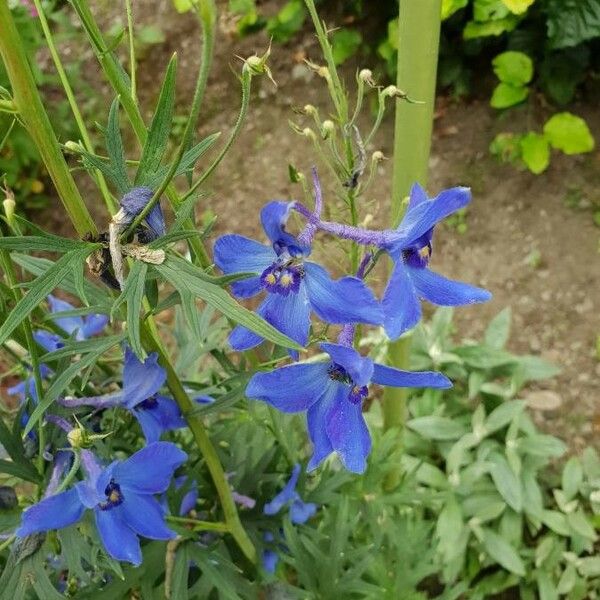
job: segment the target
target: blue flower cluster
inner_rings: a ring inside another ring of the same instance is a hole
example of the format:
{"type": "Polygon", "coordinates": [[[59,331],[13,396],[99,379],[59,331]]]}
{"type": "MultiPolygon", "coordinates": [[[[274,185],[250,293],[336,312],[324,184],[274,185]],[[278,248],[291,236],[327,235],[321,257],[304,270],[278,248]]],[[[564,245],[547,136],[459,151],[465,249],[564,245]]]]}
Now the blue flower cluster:
{"type": "MultiPolygon", "coordinates": [[[[256,311],[269,323],[303,346],[308,345],[312,313],[326,323],[345,325],[336,343],[321,343],[320,347],[329,357],[321,362],[302,362],[254,374],[245,392],[249,398],[261,400],[284,412],[292,413],[306,411],[308,431],[314,447],[308,468],[313,469],[335,451],[349,471],[359,473],[364,471],[372,442],[361,411],[371,383],[384,386],[448,388],[452,384],[443,374],[431,372],[414,373],[380,365],[361,355],[353,348],[354,324],[382,325],[390,339],[396,339],[419,322],[421,315],[420,299],[424,299],[438,305],[455,306],[487,301],[492,296],[486,290],[442,277],[429,269],[434,227],[439,221],[467,205],[471,197],[468,188],[449,188],[430,200],[420,185],[413,186],[405,217],[396,230],[375,231],[324,221],[320,216],[322,205],[320,188],[315,176],[315,210],[311,211],[299,203],[275,201],[269,203],[261,210],[261,223],[270,243],[266,245],[239,235],[225,235],[217,240],[214,250],[216,264],[226,274],[245,272],[254,275],[232,285],[233,294],[241,298],[248,298],[264,292],[265,298],[256,311]],[[368,248],[357,275],[334,280],[322,266],[308,260],[314,234],[317,230],[358,243],[368,248]],[[364,282],[364,276],[377,250],[387,253],[395,265],[380,302],[364,282]],[[306,229],[296,237],[286,230],[286,224],[293,209],[307,219],[306,229]]],[[[233,348],[242,352],[263,342],[258,335],[238,326],[231,334],[229,340],[233,348]]]]}

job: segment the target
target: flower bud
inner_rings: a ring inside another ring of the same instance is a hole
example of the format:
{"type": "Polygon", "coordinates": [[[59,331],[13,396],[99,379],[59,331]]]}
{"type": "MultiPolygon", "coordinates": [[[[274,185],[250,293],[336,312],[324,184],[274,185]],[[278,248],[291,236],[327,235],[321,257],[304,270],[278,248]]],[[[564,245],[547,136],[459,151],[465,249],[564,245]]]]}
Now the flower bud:
{"type": "Polygon", "coordinates": [[[307,127],[302,130],[302,134],[303,136],[314,140],[316,136],[315,135],[314,131],[311,128],[307,127]]]}
{"type": "Polygon", "coordinates": [[[69,152],[77,154],[81,153],[84,149],[80,143],[69,140],[64,145],[65,150],[69,151],[69,152]]]}
{"type": "Polygon", "coordinates": [[[77,427],[68,432],[67,438],[72,448],[85,448],[89,443],[89,439],[87,434],[84,429],[80,427],[77,427]]]}
{"type": "Polygon", "coordinates": [[[266,74],[273,83],[275,85],[277,85],[267,64],[271,51],[270,45],[263,55],[259,56],[255,54],[244,60],[244,69],[246,69],[253,75],[257,75],[266,74]]]}
{"type": "Polygon", "coordinates": [[[376,85],[374,80],[373,79],[373,74],[371,70],[369,69],[362,69],[359,73],[358,78],[359,76],[359,80],[371,86],[375,86],[376,85]]]}
{"type": "Polygon", "coordinates": [[[380,150],[373,152],[372,156],[371,158],[373,162],[377,163],[387,159],[386,158],[382,151],[378,151],[380,150]]]}
{"type": "Polygon", "coordinates": [[[382,92],[383,97],[392,97],[405,98],[406,94],[400,90],[394,85],[389,85],[391,86],[387,86],[382,92]]]}
{"type": "Polygon", "coordinates": [[[303,112],[307,115],[314,116],[318,113],[316,107],[310,104],[308,104],[303,107],[303,112]]]}
{"type": "Polygon", "coordinates": [[[335,132],[335,125],[333,121],[329,120],[325,120],[322,124],[322,134],[324,139],[327,139],[331,134],[335,132]]]}

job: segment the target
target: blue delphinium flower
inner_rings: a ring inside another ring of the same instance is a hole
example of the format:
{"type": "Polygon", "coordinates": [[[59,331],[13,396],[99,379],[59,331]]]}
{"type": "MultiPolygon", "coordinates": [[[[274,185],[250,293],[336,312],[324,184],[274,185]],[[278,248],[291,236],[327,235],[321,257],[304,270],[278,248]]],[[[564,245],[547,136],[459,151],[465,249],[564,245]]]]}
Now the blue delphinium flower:
{"type": "MultiPolygon", "coordinates": [[[[35,380],[33,376],[29,376],[22,381],[7,389],[7,393],[12,396],[17,396],[22,404],[27,398],[31,398],[36,404],[38,400],[35,385],[35,380]]],[[[40,364],[39,367],[40,377],[44,379],[48,378],[54,372],[44,364],[40,364]]]]}
{"type": "Polygon", "coordinates": [[[279,410],[290,413],[307,411],[308,432],[314,447],[314,452],[307,468],[314,469],[333,452],[337,452],[346,468],[354,473],[362,473],[366,467],[366,459],[371,449],[371,439],[362,412],[362,402],[368,397],[368,385],[372,382],[383,386],[449,388],[452,384],[443,374],[435,372],[415,372],[403,371],[375,363],[370,358],[362,356],[352,348],[340,344],[324,343],[319,346],[330,355],[330,360],[326,362],[294,364],[254,375],[247,386],[246,394],[249,398],[263,400],[279,410]]]}
{"type": "MultiPolygon", "coordinates": [[[[121,219],[123,228],[132,223],[135,218],[141,213],[155,193],[149,187],[135,187],[122,197],[120,201],[122,212],[121,219]]],[[[145,238],[143,241],[148,242],[163,236],[166,232],[166,228],[164,216],[159,202],[157,202],[146,216],[144,220],[149,229],[145,232],[145,238]]]]}
{"type": "MultiPolygon", "coordinates": [[[[332,279],[324,268],[315,263],[305,260],[310,253],[310,247],[286,231],[284,226],[295,203],[291,202],[272,201],[261,210],[262,226],[272,245],[267,246],[243,236],[233,234],[223,236],[217,240],[214,250],[215,262],[224,273],[247,272],[256,273],[254,277],[231,284],[233,293],[242,298],[252,297],[262,291],[267,292],[267,296],[257,311],[263,318],[289,337],[303,346],[308,342],[311,310],[325,322],[342,324],[354,322],[380,324],[383,318],[381,307],[370,290],[357,277],[345,277],[336,281],[332,279]]],[[[232,332],[229,339],[233,348],[240,351],[254,347],[262,342],[263,338],[241,326],[237,326],[232,332]]]]}
{"type": "Polygon", "coordinates": [[[317,509],[317,505],[313,503],[307,503],[302,500],[296,489],[297,483],[301,472],[301,468],[299,464],[295,464],[293,468],[291,476],[288,482],[279,494],[276,495],[270,502],[265,505],[263,510],[264,514],[271,516],[277,514],[284,506],[289,506],[290,519],[293,524],[304,524],[308,519],[314,515],[317,509]]]}
{"type": "Polygon", "coordinates": [[[159,392],[166,379],[166,372],[158,363],[158,353],[149,354],[144,363],[140,361],[129,347],[126,347],[122,380],[124,385],[120,391],[100,396],[80,398],[65,398],[60,400],[61,404],[66,407],[90,406],[101,409],[115,407],[120,407],[126,409],[138,420],[148,443],[159,439],[163,432],[185,426],[185,421],[177,405],[173,399],[163,396],[159,392]]]}
{"type": "Polygon", "coordinates": [[[492,296],[487,290],[464,283],[448,279],[432,271],[428,267],[432,251],[432,239],[434,227],[441,220],[468,204],[471,199],[470,189],[463,187],[458,187],[444,190],[436,197],[430,200],[425,191],[419,184],[415,184],[411,190],[409,204],[405,215],[397,231],[400,238],[386,249],[395,263],[394,268],[383,297],[382,303],[385,315],[384,324],[386,332],[391,338],[395,338],[418,323],[421,317],[420,297],[434,304],[445,306],[457,306],[488,301],[492,296]]]}
{"type": "Polygon", "coordinates": [[[88,477],[68,490],[48,497],[24,511],[21,524],[16,533],[18,537],[24,537],[35,533],[67,527],[76,523],[81,519],[86,509],[93,509],[96,524],[101,540],[108,554],[116,559],[139,565],[143,561],[138,536],[162,540],[172,539],[177,535],[165,525],[164,512],[154,495],[165,492],[169,486],[174,470],[187,460],[187,455],[173,444],[166,442],[154,442],[123,461],[115,461],[106,468],[101,468],[90,451],[82,451],[83,462],[88,477]]]}
{"type": "MultiPolygon", "coordinates": [[[[106,326],[109,320],[107,315],[97,314],[93,314],[85,317],[77,316],[65,316],[54,319],[55,323],[69,336],[73,336],[76,340],[81,341],[89,338],[101,332],[106,326]]],[[[49,352],[56,350],[64,346],[64,341],[62,337],[56,334],[43,330],[38,330],[34,332],[34,339],[44,348],[49,352]]],[[[75,309],[73,305],[52,295],[48,295],[48,302],[52,314],[59,314],[62,312],[71,311],[75,309]]]]}
{"type": "MultiPolygon", "coordinates": [[[[276,550],[269,548],[265,548],[262,552],[262,563],[264,568],[268,573],[273,574],[275,573],[277,565],[279,562],[279,554],[276,550]]],[[[269,544],[273,545],[275,538],[271,531],[266,531],[263,536],[263,540],[269,544]]]]}

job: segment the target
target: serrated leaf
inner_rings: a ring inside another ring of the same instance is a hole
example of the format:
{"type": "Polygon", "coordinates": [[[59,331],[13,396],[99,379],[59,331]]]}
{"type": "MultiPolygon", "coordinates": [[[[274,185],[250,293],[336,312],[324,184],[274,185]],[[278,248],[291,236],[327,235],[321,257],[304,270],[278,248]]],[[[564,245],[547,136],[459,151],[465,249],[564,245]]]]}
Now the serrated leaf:
{"type": "Polygon", "coordinates": [[[109,112],[108,125],[105,133],[106,147],[118,191],[122,196],[129,191],[131,187],[127,173],[124,150],[119,125],[119,101],[117,97],[113,102],[109,112]]]}
{"type": "Polygon", "coordinates": [[[524,101],[529,96],[529,88],[522,86],[517,86],[502,82],[497,85],[493,92],[490,100],[490,104],[493,108],[500,109],[508,108],[524,101]]]}
{"type": "Polygon", "coordinates": [[[518,553],[509,543],[493,531],[484,527],[482,541],[483,547],[492,559],[509,571],[519,576],[525,576],[525,566],[518,553]]]}
{"type": "Polygon", "coordinates": [[[204,280],[191,264],[184,260],[169,256],[162,265],[154,265],[154,268],[182,294],[190,293],[206,302],[214,308],[237,323],[245,327],[264,338],[283,347],[301,350],[301,346],[283,334],[259,316],[240,305],[224,290],[219,286],[204,280]]]}
{"type": "Polygon", "coordinates": [[[535,174],[539,174],[546,170],[550,162],[550,148],[547,139],[543,136],[534,132],[529,132],[521,138],[520,142],[521,150],[521,156],[525,164],[530,171],[535,174]]]}
{"type": "Polygon", "coordinates": [[[135,179],[135,185],[147,185],[147,178],[157,172],[167,148],[172,122],[174,109],[177,59],[175,54],[168,64],[155,112],[148,132],[148,136],[142,152],[135,179]]]}
{"type": "Polygon", "coordinates": [[[0,345],[4,343],[25,318],[54,290],[71,270],[87,257],[91,248],[87,246],[82,249],[73,250],[59,258],[52,266],[34,281],[28,291],[19,301],[0,326],[0,345]]]}
{"type": "Polygon", "coordinates": [[[412,419],[407,422],[407,426],[411,429],[427,439],[436,440],[455,440],[463,436],[467,431],[464,425],[452,419],[445,417],[432,415],[412,419]]]}
{"type": "Polygon", "coordinates": [[[515,51],[508,51],[500,54],[495,57],[492,62],[494,72],[501,82],[517,87],[524,86],[530,82],[533,76],[533,63],[530,57],[521,52],[515,51]]]}
{"type": "Polygon", "coordinates": [[[568,112],[563,112],[554,115],[546,122],[543,129],[545,137],[553,148],[560,150],[569,155],[591,152],[595,146],[595,142],[586,122],[581,118],[568,112]]]}
{"type": "Polygon", "coordinates": [[[512,317],[512,312],[510,307],[506,307],[491,320],[485,332],[484,340],[487,345],[495,349],[503,349],[507,342],[509,337],[512,317]]]}

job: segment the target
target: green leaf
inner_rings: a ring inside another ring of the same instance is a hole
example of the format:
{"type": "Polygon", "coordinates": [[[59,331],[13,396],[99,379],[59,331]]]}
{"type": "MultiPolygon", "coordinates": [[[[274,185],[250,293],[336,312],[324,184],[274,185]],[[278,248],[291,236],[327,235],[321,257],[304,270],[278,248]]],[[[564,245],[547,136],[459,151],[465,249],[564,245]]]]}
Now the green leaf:
{"type": "Polygon", "coordinates": [[[529,83],[533,76],[533,63],[530,57],[521,52],[515,51],[508,51],[500,54],[495,57],[492,62],[494,72],[500,81],[516,87],[523,86],[529,83]]]}
{"type": "Polygon", "coordinates": [[[407,426],[418,433],[425,438],[433,440],[455,440],[463,436],[467,431],[464,425],[450,418],[432,415],[412,419],[407,422],[407,426]]]}
{"type": "Polygon", "coordinates": [[[600,2],[596,0],[548,0],[545,4],[547,31],[551,47],[555,49],[576,46],[589,39],[595,38],[600,35],[600,2]]]}
{"type": "Polygon", "coordinates": [[[516,400],[502,403],[490,413],[485,422],[485,430],[488,435],[501,429],[510,423],[516,417],[522,413],[526,405],[526,401],[518,401],[516,400]]]}
{"type": "Polygon", "coordinates": [[[353,56],[359,49],[362,43],[362,35],[355,29],[344,28],[336,31],[333,35],[331,40],[333,57],[336,65],[340,65],[353,56]]]}
{"type": "Polygon", "coordinates": [[[560,150],[569,155],[590,152],[595,148],[595,142],[587,125],[583,119],[568,112],[564,112],[553,115],[544,126],[544,134],[552,147],[556,149],[560,150]]]}
{"type": "Polygon", "coordinates": [[[16,462],[2,459],[0,462],[0,473],[4,473],[31,482],[38,483],[40,478],[35,468],[31,467],[31,469],[21,462],[16,462]]]}
{"type": "Polygon", "coordinates": [[[535,0],[502,0],[506,7],[514,14],[521,14],[525,13],[535,0]]]}
{"type": "Polygon", "coordinates": [[[478,369],[490,369],[513,364],[518,360],[511,354],[503,350],[496,349],[488,346],[478,345],[462,346],[456,348],[452,351],[463,360],[467,366],[478,369]]]}
{"type": "Polygon", "coordinates": [[[441,13],[441,19],[444,20],[448,19],[453,14],[459,10],[467,6],[469,0],[442,0],[441,13]]]}
{"type": "Polygon", "coordinates": [[[523,507],[522,498],[522,489],[520,480],[510,467],[505,457],[500,454],[495,454],[490,457],[490,474],[499,493],[510,507],[517,512],[521,512],[523,507]]]}
{"type": "Polygon", "coordinates": [[[142,360],[146,355],[141,342],[140,333],[140,313],[145,291],[146,276],[148,268],[147,263],[140,261],[135,261],[127,277],[121,294],[115,303],[112,310],[112,315],[123,302],[127,302],[127,329],[130,345],[135,354],[142,360]]]}
{"type": "Polygon", "coordinates": [[[511,31],[518,25],[518,19],[515,15],[510,15],[503,19],[494,20],[483,22],[472,21],[468,22],[463,31],[463,39],[468,40],[490,36],[498,36],[511,31]]]}
{"type": "Polygon", "coordinates": [[[456,541],[461,536],[464,526],[462,511],[454,495],[450,495],[438,517],[436,527],[436,535],[439,540],[438,549],[443,554],[445,562],[453,560],[462,549],[456,541]]]}
{"type": "Polygon", "coordinates": [[[200,274],[194,266],[184,259],[169,256],[163,264],[153,266],[157,271],[179,291],[182,296],[187,292],[201,299],[235,322],[249,329],[269,341],[287,348],[302,350],[301,346],[280,332],[260,317],[239,304],[222,288],[201,278],[200,274]]]}
{"type": "Polygon", "coordinates": [[[501,82],[494,90],[489,104],[494,108],[499,109],[507,108],[523,102],[529,96],[529,88],[522,86],[516,86],[501,82]]]}
{"type": "Polygon", "coordinates": [[[519,449],[525,453],[545,458],[548,457],[560,457],[566,452],[567,448],[563,442],[554,436],[542,434],[534,434],[519,440],[519,449]]]}
{"type": "Polygon", "coordinates": [[[485,22],[501,20],[509,15],[509,11],[502,0],[473,0],[473,16],[476,21],[481,22],[485,22]]]}
{"type": "Polygon", "coordinates": [[[39,480],[39,474],[33,465],[25,456],[25,450],[19,435],[9,429],[0,417],[0,444],[4,449],[12,461],[4,460],[0,460],[0,472],[7,473],[25,480],[37,483],[39,480]]]}
{"type": "Polygon", "coordinates": [[[561,372],[560,368],[552,363],[534,355],[518,356],[516,359],[521,369],[525,381],[548,379],[555,376],[561,372]]]}
{"type": "Polygon", "coordinates": [[[148,178],[158,170],[167,147],[172,123],[174,108],[177,61],[177,55],[173,55],[168,65],[154,115],[148,132],[148,136],[143,149],[135,179],[135,185],[147,185],[148,178]]]}
{"type": "Polygon", "coordinates": [[[0,237],[0,249],[21,252],[54,252],[65,253],[77,249],[88,248],[90,253],[94,248],[94,245],[86,242],[61,237],[60,236],[34,236],[0,237]]]}
{"type": "Polygon", "coordinates": [[[105,133],[107,150],[118,191],[122,196],[132,188],[127,174],[124,150],[119,125],[119,101],[117,97],[113,102],[109,112],[108,125],[105,133]]]}
{"type": "Polygon", "coordinates": [[[484,340],[487,345],[491,347],[499,350],[503,349],[507,342],[509,337],[512,314],[510,307],[506,307],[491,320],[485,332],[484,340]]]}
{"type": "Polygon", "coordinates": [[[562,487],[566,500],[568,501],[572,499],[576,496],[583,481],[583,470],[580,459],[576,457],[571,457],[563,467],[562,480],[562,487]]]}
{"type": "Polygon", "coordinates": [[[65,254],[33,282],[29,290],[14,307],[0,327],[0,345],[4,343],[25,318],[56,288],[63,279],[69,273],[83,261],[90,252],[90,247],[86,246],[82,249],[73,250],[65,254]]]}
{"type": "Polygon", "coordinates": [[[581,510],[576,510],[578,511],[566,514],[566,519],[568,524],[576,533],[589,540],[595,541],[598,537],[593,527],[585,513],[581,510]]]}
{"type": "Polygon", "coordinates": [[[172,0],[173,4],[175,8],[179,13],[183,13],[187,12],[192,9],[193,5],[192,0],[172,0]]]}
{"type": "Polygon", "coordinates": [[[562,536],[568,536],[571,534],[564,514],[556,510],[544,510],[542,514],[542,522],[554,532],[562,536]]]}
{"type": "Polygon", "coordinates": [[[289,0],[277,14],[277,15],[267,21],[267,31],[274,41],[284,43],[288,41],[294,34],[300,30],[306,17],[306,9],[302,0],[289,0]]]}
{"type": "Polygon", "coordinates": [[[507,570],[519,576],[525,576],[525,567],[517,551],[504,539],[490,529],[484,528],[482,542],[484,548],[491,558],[507,570]]]}
{"type": "Polygon", "coordinates": [[[521,156],[525,164],[532,173],[539,174],[546,170],[550,161],[550,150],[548,141],[545,137],[534,132],[529,132],[521,138],[520,144],[521,146],[521,156]]]}

